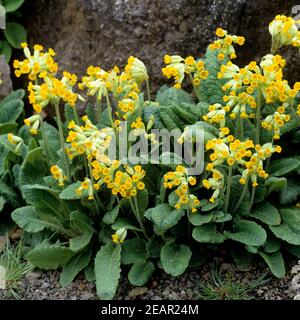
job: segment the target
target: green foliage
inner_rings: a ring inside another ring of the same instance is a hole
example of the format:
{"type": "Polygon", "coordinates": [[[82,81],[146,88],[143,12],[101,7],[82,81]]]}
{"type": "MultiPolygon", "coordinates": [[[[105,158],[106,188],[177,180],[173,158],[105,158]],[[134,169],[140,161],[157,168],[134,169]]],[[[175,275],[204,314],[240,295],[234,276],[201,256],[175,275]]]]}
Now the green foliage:
{"type": "Polygon", "coordinates": [[[6,244],[2,250],[0,250],[0,267],[5,268],[5,283],[6,287],[4,293],[8,297],[12,296],[17,299],[19,299],[18,293],[19,285],[20,280],[22,279],[24,275],[33,269],[33,266],[29,262],[24,259],[24,245],[22,240],[16,245],[11,244],[7,238],[6,244]]]}
{"type": "Polygon", "coordinates": [[[100,298],[104,300],[108,300],[113,298],[116,292],[121,271],[120,267],[121,261],[121,246],[119,245],[116,246],[111,243],[107,243],[106,245],[101,247],[96,256],[95,261],[95,271],[97,292],[100,298]]]}
{"type": "Polygon", "coordinates": [[[173,276],[177,276],[183,274],[186,269],[188,266],[192,253],[189,247],[184,245],[170,244],[171,245],[166,245],[162,248],[161,253],[161,262],[165,272],[173,276]]]}
{"type": "Polygon", "coordinates": [[[14,21],[17,15],[20,14],[19,10],[22,5],[26,0],[3,0],[2,3],[5,9],[6,15],[6,27],[3,31],[3,35],[0,41],[0,53],[5,56],[7,62],[9,62],[11,58],[12,53],[12,49],[19,49],[22,42],[26,42],[27,38],[27,33],[24,27],[20,24],[14,21]]]}
{"type": "Polygon", "coordinates": [[[27,257],[30,262],[35,266],[41,269],[45,269],[47,270],[52,269],[56,269],[59,267],[63,267],[67,264],[74,254],[71,250],[60,245],[56,244],[51,245],[46,243],[42,243],[42,244],[33,249],[29,252],[27,257]]]}
{"type": "Polygon", "coordinates": [[[155,269],[155,268],[152,262],[140,261],[134,264],[131,268],[128,275],[128,278],[131,284],[137,286],[141,286],[147,283],[152,275],[155,269]]]}
{"type": "Polygon", "coordinates": [[[265,284],[269,280],[264,278],[267,276],[265,274],[258,278],[253,281],[249,281],[248,283],[241,283],[235,280],[233,272],[231,272],[224,274],[219,270],[216,267],[211,270],[211,278],[206,283],[202,282],[200,286],[200,290],[198,298],[205,300],[250,300],[256,298],[251,294],[256,288],[261,286],[265,284]]]}
{"type": "MultiPolygon", "coordinates": [[[[39,120],[37,134],[23,124],[25,115],[23,99],[24,91],[15,91],[0,102],[0,219],[1,233],[17,224],[32,247],[26,258],[35,266],[44,269],[62,269],[60,284],[69,285],[81,271],[88,281],[96,281],[97,293],[101,299],[112,299],[116,294],[121,271],[125,270],[131,285],[142,286],[148,282],[157,266],[172,276],[182,275],[189,267],[200,267],[206,256],[220,249],[229,251],[238,267],[245,268],[257,256],[265,262],[276,277],[283,277],[285,273],[284,258],[285,250],[299,257],[300,237],[300,209],[296,207],[300,194],[299,184],[300,166],[298,119],[291,113],[291,120],[282,127],[281,135],[288,133],[280,142],[282,149],[277,145],[277,139],[260,125],[265,117],[273,115],[279,105],[266,102],[266,91],[259,96],[256,86],[250,94],[261,111],[260,119],[244,118],[240,111],[234,117],[233,110],[242,106],[231,100],[226,108],[229,92],[224,84],[230,80],[223,76],[223,71],[229,59],[228,55],[218,57],[219,51],[208,48],[203,60],[196,60],[196,64],[203,61],[206,75],[200,76],[200,87],[194,77],[192,94],[185,90],[163,86],[156,95],[156,101],[145,101],[144,92],[137,92],[145,86],[132,78],[125,80],[113,73],[114,83],[108,83],[98,75],[102,90],[96,88],[94,93],[98,100],[87,104],[86,113],[90,121],[78,116],[76,106],[64,105],[66,122],[61,121],[57,109],[56,126],[39,120]],[[146,156],[140,153],[129,159],[117,148],[115,158],[106,150],[112,132],[122,132],[118,139],[122,147],[136,147],[133,141],[123,141],[125,133],[118,123],[127,117],[127,129],[135,128],[133,135],[140,143],[143,138],[153,141],[152,129],[181,130],[179,136],[170,138],[170,150],[165,150],[163,140],[150,146],[160,154],[157,163],[144,163],[146,156]],[[200,147],[198,137],[203,144],[202,173],[193,177],[187,169],[192,166],[183,155],[178,154],[173,147],[187,141],[190,132],[192,147],[200,147]],[[134,105],[134,111],[125,113],[120,98],[128,100],[128,108],[134,105]],[[286,140],[293,144],[293,148],[286,148],[286,140]],[[115,89],[115,79],[122,80],[115,89]],[[129,160],[127,165],[116,159],[129,160]],[[220,112],[221,117],[215,117],[213,112],[220,112]],[[242,142],[249,146],[240,148],[242,142]]],[[[245,290],[232,281],[214,273],[212,285],[202,286],[202,296],[221,299],[249,298],[248,293],[254,285],[246,286],[245,290]]],[[[9,54],[8,43],[16,47],[24,34],[20,26],[10,22],[6,34],[8,41],[0,43],[0,48],[9,54]]],[[[8,1],[4,3],[11,11],[19,8],[23,1],[8,1]]],[[[179,58],[184,77],[191,72],[187,62],[179,58]]],[[[234,90],[235,100],[246,86],[246,82],[234,90]]],[[[38,77],[38,84],[44,81],[43,77],[38,77]]],[[[248,104],[245,113],[251,112],[248,104]]],[[[61,105],[63,99],[57,97],[61,105]]]]}
{"type": "Polygon", "coordinates": [[[260,246],[264,244],[267,236],[265,230],[260,226],[256,223],[252,221],[243,220],[239,220],[234,227],[234,232],[232,233],[225,231],[224,234],[227,238],[250,246],[260,246]]]}

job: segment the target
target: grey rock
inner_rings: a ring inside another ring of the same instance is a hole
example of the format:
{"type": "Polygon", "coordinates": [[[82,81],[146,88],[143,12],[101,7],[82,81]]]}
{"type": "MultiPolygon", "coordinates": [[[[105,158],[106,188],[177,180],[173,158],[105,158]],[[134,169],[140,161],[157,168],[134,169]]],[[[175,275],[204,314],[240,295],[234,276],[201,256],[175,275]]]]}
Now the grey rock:
{"type": "MultiPolygon", "coordinates": [[[[292,7],[300,2],[295,0],[277,0],[271,1],[263,0],[230,0],[226,1],[220,0],[119,0],[70,0],[66,1],[54,0],[50,2],[46,0],[33,0],[28,3],[27,26],[31,44],[37,42],[53,48],[58,52],[57,59],[63,69],[83,75],[88,65],[99,65],[104,68],[111,68],[116,64],[121,66],[125,64],[128,56],[134,55],[142,59],[148,67],[151,75],[152,88],[162,83],[161,67],[164,54],[199,55],[203,54],[207,45],[215,38],[214,33],[217,27],[221,26],[233,34],[246,36],[246,44],[238,50],[238,62],[242,65],[254,59],[258,59],[270,51],[270,36],[268,32],[268,23],[278,14],[291,15],[292,7]]],[[[299,77],[300,69],[300,60],[296,49],[290,48],[282,50],[289,63],[286,72],[289,79],[294,80],[299,77]]]]}
{"type": "Polygon", "coordinates": [[[10,68],[6,61],[4,55],[0,56],[0,77],[1,81],[0,88],[0,98],[2,98],[9,94],[12,90],[12,82],[10,76],[10,68]]]}
{"type": "Polygon", "coordinates": [[[40,271],[31,271],[33,272],[28,272],[25,276],[26,279],[30,281],[33,281],[41,278],[42,274],[42,272],[40,271]]]}

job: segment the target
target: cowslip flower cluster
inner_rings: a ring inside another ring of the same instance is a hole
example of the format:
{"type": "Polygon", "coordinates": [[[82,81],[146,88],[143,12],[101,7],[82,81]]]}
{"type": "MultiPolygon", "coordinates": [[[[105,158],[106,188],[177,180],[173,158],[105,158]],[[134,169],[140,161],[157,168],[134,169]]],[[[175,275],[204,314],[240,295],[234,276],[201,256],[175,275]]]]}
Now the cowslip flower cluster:
{"type": "Polygon", "coordinates": [[[273,21],[269,25],[269,31],[272,37],[272,52],[276,52],[279,49],[284,46],[291,45],[300,48],[300,33],[298,30],[298,26],[300,22],[299,20],[297,21],[290,17],[287,17],[283,15],[277,15],[273,21]]]}
{"type": "Polygon", "coordinates": [[[88,199],[89,200],[93,200],[94,198],[94,187],[92,181],[92,180],[87,177],[86,177],[84,181],[82,182],[81,183],[80,187],[76,189],[76,194],[79,196],[85,196],[87,193],[88,199]]]}
{"type": "Polygon", "coordinates": [[[212,169],[211,171],[212,175],[209,179],[203,179],[202,183],[204,188],[209,189],[207,190],[211,189],[214,190],[214,191],[209,200],[209,202],[214,203],[215,201],[219,196],[221,192],[221,191],[224,187],[224,176],[220,171],[216,169],[212,169]]]}
{"type": "Polygon", "coordinates": [[[235,50],[232,44],[237,44],[241,46],[245,43],[245,38],[241,36],[231,35],[228,34],[227,31],[219,27],[216,31],[216,35],[220,38],[208,46],[212,50],[218,50],[218,54],[217,56],[220,61],[224,60],[226,58],[234,59],[236,56],[235,50]]]}
{"type": "Polygon", "coordinates": [[[195,60],[191,55],[185,59],[178,55],[169,56],[171,55],[164,55],[164,61],[167,66],[162,69],[163,74],[169,79],[174,77],[175,83],[174,88],[180,89],[185,76],[185,73],[190,75],[192,77],[193,83],[197,88],[200,84],[202,80],[207,78],[209,74],[207,70],[205,70],[204,62],[201,60],[195,60]]]}
{"type": "Polygon", "coordinates": [[[226,121],[225,114],[226,116],[226,111],[228,111],[228,107],[224,107],[220,104],[219,103],[215,103],[215,104],[209,106],[209,112],[201,118],[203,118],[205,122],[206,121],[210,123],[215,123],[219,125],[220,127],[221,128],[225,127],[226,121]]]}
{"type": "Polygon", "coordinates": [[[51,166],[50,171],[52,175],[55,180],[58,180],[59,184],[60,187],[64,186],[64,182],[67,178],[65,174],[64,176],[63,170],[59,167],[60,166],[55,165],[51,166]]]}
{"type": "Polygon", "coordinates": [[[40,127],[41,117],[39,114],[37,114],[25,119],[24,118],[24,123],[28,128],[29,126],[29,130],[32,135],[37,135],[39,127],[40,127]]]}
{"type": "Polygon", "coordinates": [[[96,95],[96,99],[100,102],[104,96],[107,100],[109,94],[112,94],[114,98],[118,103],[117,105],[118,109],[116,113],[118,117],[122,117],[125,119],[134,111],[138,104],[140,90],[139,86],[143,81],[148,79],[147,71],[142,61],[134,57],[130,57],[126,66],[124,72],[120,73],[120,69],[116,66],[108,72],[98,67],[90,66],[87,70],[87,76],[84,76],[78,86],[80,90],[88,89],[87,94],[91,96],[96,95]]]}
{"type": "Polygon", "coordinates": [[[14,150],[17,154],[20,150],[20,149],[24,143],[23,139],[11,133],[8,133],[7,138],[8,142],[12,144],[13,145],[15,145],[15,148],[14,150]]]}
{"type": "Polygon", "coordinates": [[[115,196],[119,195],[124,198],[136,197],[138,190],[144,190],[145,186],[144,182],[142,181],[145,176],[145,172],[139,164],[133,167],[125,164],[121,164],[119,160],[114,160],[106,163],[96,160],[92,162],[92,173],[95,180],[94,188],[97,190],[104,184],[105,184],[107,188],[111,190],[112,194],[115,196]]]}
{"type": "Polygon", "coordinates": [[[256,151],[251,157],[245,164],[245,171],[244,169],[240,181],[241,184],[246,184],[250,177],[252,184],[253,187],[257,187],[258,185],[257,181],[257,177],[264,178],[262,179],[267,179],[269,175],[267,174],[263,168],[263,161],[271,157],[274,152],[280,153],[281,151],[281,147],[279,146],[274,146],[270,143],[267,143],[262,146],[260,145],[256,145],[255,148],[256,151]]]}
{"type": "Polygon", "coordinates": [[[37,76],[44,77],[49,73],[52,74],[56,73],[58,69],[58,65],[54,62],[53,56],[55,56],[55,51],[50,48],[47,52],[43,52],[44,48],[39,44],[34,45],[34,51],[32,56],[27,43],[22,43],[21,45],[23,48],[26,59],[22,61],[14,60],[13,65],[15,69],[15,73],[16,77],[20,77],[23,74],[28,74],[29,79],[32,81],[36,80],[39,77],[37,76]]]}
{"type": "Polygon", "coordinates": [[[171,189],[176,187],[175,192],[179,198],[179,199],[175,206],[176,209],[180,209],[183,205],[190,209],[193,213],[197,211],[197,207],[201,204],[197,197],[189,192],[189,185],[193,186],[196,184],[196,180],[193,176],[188,177],[186,168],[180,165],[176,167],[176,171],[167,172],[164,176],[164,185],[166,189],[171,189]]]}
{"type": "Polygon", "coordinates": [[[141,83],[149,78],[148,75],[147,70],[143,62],[137,58],[132,56],[131,55],[128,59],[128,60],[127,64],[125,68],[125,72],[132,78],[139,83],[141,83]]]}
{"type": "Polygon", "coordinates": [[[101,159],[102,161],[106,161],[109,159],[106,155],[107,150],[112,140],[114,132],[112,128],[108,127],[104,128],[100,130],[94,125],[92,123],[86,115],[82,119],[86,125],[82,126],[77,125],[74,121],[69,122],[68,128],[70,129],[66,142],[70,143],[70,147],[66,150],[70,159],[72,159],[80,155],[85,154],[88,160],[91,161],[95,158],[101,159]]]}
{"type": "Polygon", "coordinates": [[[112,236],[112,241],[117,244],[122,244],[126,238],[127,234],[127,229],[125,228],[121,228],[117,230],[112,236]]]}
{"type": "Polygon", "coordinates": [[[280,139],[280,134],[281,134],[280,130],[284,125],[286,123],[291,120],[290,119],[290,115],[286,114],[285,113],[285,108],[286,107],[282,106],[277,108],[277,110],[274,114],[270,115],[269,115],[263,120],[261,124],[263,128],[268,130],[269,131],[273,132],[273,136],[274,140],[276,140],[280,139]]]}
{"type": "Polygon", "coordinates": [[[235,164],[239,165],[240,164],[244,164],[245,162],[244,158],[252,156],[251,148],[255,148],[252,140],[240,141],[239,139],[235,139],[233,135],[228,136],[223,138],[216,138],[207,142],[206,147],[207,151],[211,150],[213,151],[210,155],[210,160],[213,162],[208,165],[207,170],[210,171],[215,167],[224,163],[225,161],[230,166],[235,164]]]}
{"type": "Polygon", "coordinates": [[[72,88],[75,84],[77,80],[76,76],[67,72],[63,72],[63,76],[61,80],[54,77],[50,77],[46,76],[43,83],[41,85],[30,82],[28,87],[29,95],[29,101],[33,106],[35,112],[40,113],[44,107],[46,107],[49,103],[54,104],[58,103],[61,98],[65,103],[69,103],[70,106],[74,106],[77,100],[78,96],[76,93],[74,93],[72,88]]]}

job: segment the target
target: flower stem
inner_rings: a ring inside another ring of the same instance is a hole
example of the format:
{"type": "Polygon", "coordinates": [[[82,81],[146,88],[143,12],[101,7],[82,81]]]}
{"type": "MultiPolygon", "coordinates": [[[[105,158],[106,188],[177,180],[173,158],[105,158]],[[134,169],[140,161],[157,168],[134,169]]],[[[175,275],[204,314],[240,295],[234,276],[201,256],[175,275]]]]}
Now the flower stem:
{"type": "Polygon", "coordinates": [[[256,187],[253,187],[252,189],[250,201],[248,210],[248,214],[250,213],[254,202],[255,193],[256,189],[256,187]]]}
{"type": "Polygon", "coordinates": [[[225,201],[224,213],[226,214],[228,210],[229,200],[230,197],[231,183],[232,176],[233,166],[229,166],[227,180],[227,187],[225,201]]]}
{"type": "Polygon", "coordinates": [[[97,124],[100,124],[102,110],[101,109],[101,101],[100,99],[98,100],[99,99],[96,100],[97,112],[96,110],[97,116],[97,124]]]}
{"type": "MultiPolygon", "coordinates": [[[[100,203],[98,196],[96,192],[96,190],[94,190],[94,200],[95,205],[98,215],[100,211],[99,208],[98,202],[100,203]]],[[[91,162],[89,159],[88,164],[90,178],[92,182],[93,186],[94,186],[95,183],[94,178],[92,173],[92,169],[91,162]]],[[[92,188],[94,189],[94,187],[92,188]]]]}
{"type": "Polygon", "coordinates": [[[75,105],[72,107],[75,119],[76,124],[79,125],[80,125],[80,122],[78,112],[75,105]]]}
{"type": "Polygon", "coordinates": [[[107,92],[106,97],[107,104],[108,110],[109,118],[111,125],[112,128],[114,128],[114,124],[112,116],[112,110],[108,94],[107,92]]]}
{"type": "Polygon", "coordinates": [[[41,115],[40,120],[41,130],[42,134],[43,144],[45,151],[48,164],[51,165],[52,163],[52,159],[50,151],[49,151],[47,134],[46,133],[45,128],[45,124],[41,115]]]}
{"type": "Polygon", "coordinates": [[[248,185],[248,178],[247,178],[242,192],[240,197],[236,205],[233,210],[234,213],[237,209],[238,209],[242,202],[246,193],[248,185]]]}
{"type": "Polygon", "coordinates": [[[257,104],[256,109],[256,144],[259,144],[260,136],[260,126],[261,110],[261,89],[259,85],[258,90],[257,104]]]}
{"type": "Polygon", "coordinates": [[[146,82],[147,92],[149,102],[149,106],[151,102],[151,97],[150,90],[149,81],[147,78],[146,82]]]}
{"type": "Polygon", "coordinates": [[[146,233],[145,228],[143,224],[140,216],[139,211],[137,200],[136,196],[135,198],[134,196],[134,203],[130,197],[129,200],[130,204],[132,211],[133,211],[136,218],[144,235],[147,240],[149,240],[149,238],[147,234],[146,233]]]}
{"type": "Polygon", "coordinates": [[[199,102],[200,102],[201,98],[200,100],[200,95],[194,83],[193,78],[190,72],[188,73],[189,75],[189,77],[193,86],[193,88],[199,102]]]}
{"type": "Polygon", "coordinates": [[[62,150],[64,162],[66,174],[67,178],[70,179],[70,170],[69,163],[66,152],[65,144],[61,118],[60,113],[59,106],[58,102],[55,102],[55,108],[57,120],[59,132],[60,142],[62,150]]]}

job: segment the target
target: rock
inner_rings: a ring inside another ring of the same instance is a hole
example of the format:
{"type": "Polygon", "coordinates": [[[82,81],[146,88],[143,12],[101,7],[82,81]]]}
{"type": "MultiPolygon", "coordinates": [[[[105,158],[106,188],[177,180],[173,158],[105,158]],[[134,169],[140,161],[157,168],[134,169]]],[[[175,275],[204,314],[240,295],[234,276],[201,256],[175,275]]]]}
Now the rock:
{"type": "Polygon", "coordinates": [[[87,292],[82,295],[80,300],[90,300],[95,298],[94,294],[87,292]]]}
{"type": "MultiPolygon", "coordinates": [[[[48,47],[52,47],[58,52],[57,59],[63,69],[83,75],[89,65],[99,65],[104,68],[111,68],[116,64],[121,66],[125,64],[128,56],[134,55],[142,59],[149,68],[152,86],[162,83],[161,67],[164,54],[199,55],[204,53],[207,45],[215,38],[214,33],[217,27],[221,26],[233,34],[246,36],[246,44],[238,50],[238,62],[242,65],[254,59],[258,59],[270,51],[270,36],[268,32],[268,24],[278,14],[291,15],[292,7],[297,4],[296,0],[253,1],[241,0],[204,0],[200,1],[182,0],[74,0],[65,1],[55,0],[50,2],[46,0],[34,0],[24,4],[25,14],[30,43],[40,43],[48,47]]],[[[297,50],[292,48],[282,51],[289,61],[287,72],[288,78],[292,80],[299,78],[300,70],[300,61],[297,50]]]]}
{"type": "Polygon", "coordinates": [[[0,58],[0,77],[1,81],[0,88],[0,97],[1,99],[9,94],[12,90],[12,82],[10,76],[10,68],[5,59],[4,55],[1,55],[0,58]]]}
{"type": "Polygon", "coordinates": [[[30,271],[32,272],[28,272],[25,276],[26,279],[30,281],[33,281],[41,278],[42,274],[42,272],[40,271],[30,271]]]}
{"type": "Polygon", "coordinates": [[[129,298],[130,297],[134,297],[139,296],[145,294],[148,290],[148,288],[146,287],[137,287],[133,289],[128,293],[129,298]]]}
{"type": "Polygon", "coordinates": [[[0,236],[0,252],[2,252],[5,247],[6,247],[8,239],[7,236],[0,236]]]}

